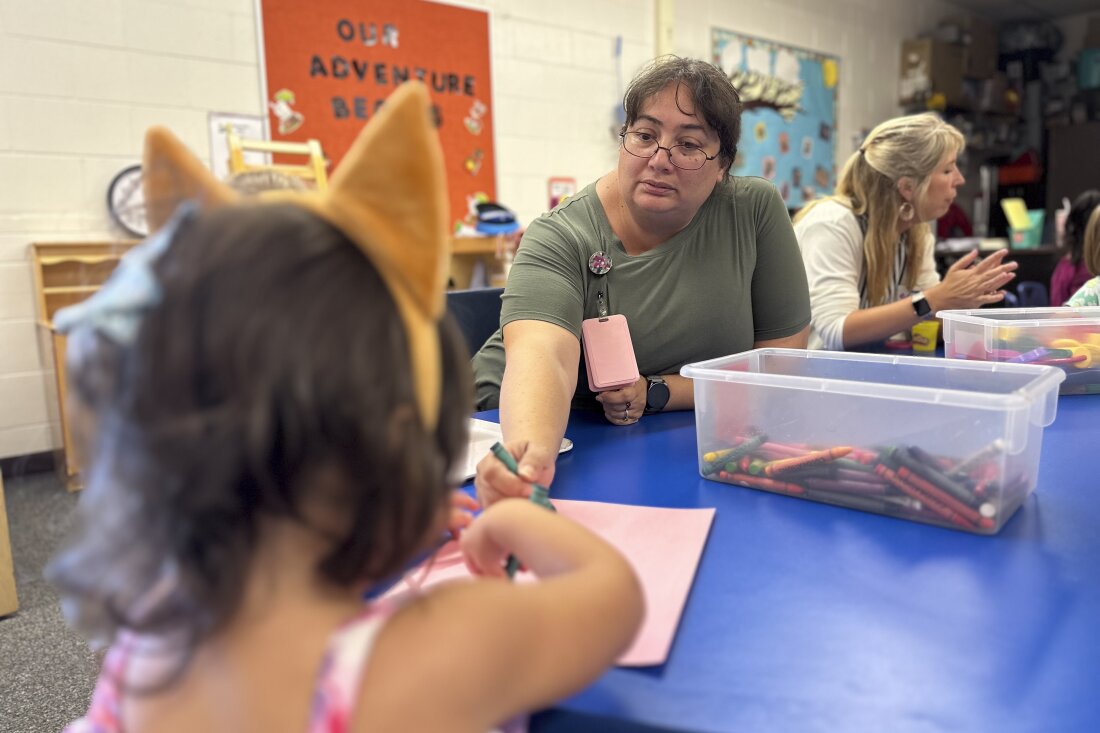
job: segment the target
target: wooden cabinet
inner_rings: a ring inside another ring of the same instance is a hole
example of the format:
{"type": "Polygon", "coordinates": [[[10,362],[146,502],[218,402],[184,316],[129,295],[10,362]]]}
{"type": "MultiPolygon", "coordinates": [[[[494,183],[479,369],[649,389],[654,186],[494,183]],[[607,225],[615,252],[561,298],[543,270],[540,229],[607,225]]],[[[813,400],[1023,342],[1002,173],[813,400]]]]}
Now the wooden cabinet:
{"type": "MultiPolygon", "coordinates": [[[[64,458],[62,462],[65,481],[70,491],[81,488],[80,460],[72,439],[70,420],[66,416],[65,398],[67,387],[65,368],[66,337],[53,331],[52,319],[59,309],[83,300],[96,292],[113,271],[122,255],[135,245],[137,241],[88,243],[36,243],[32,245],[39,325],[45,331],[51,346],[59,401],[58,410],[62,434],[64,458]]],[[[499,272],[504,264],[511,260],[505,237],[455,237],[452,242],[451,278],[455,288],[468,288],[475,265],[480,260],[490,274],[499,272]]]]}
{"type": "Polygon", "coordinates": [[[12,614],[18,610],[18,601],[15,584],[14,569],[6,509],[2,473],[0,473],[0,617],[12,614]]]}
{"type": "Polygon", "coordinates": [[[74,490],[81,488],[80,461],[72,439],[70,423],[66,415],[65,399],[67,387],[65,368],[66,337],[53,331],[53,316],[59,309],[84,300],[97,290],[115,269],[121,256],[138,242],[118,241],[93,243],[34,243],[32,247],[39,327],[44,330],[51,347],[59,402],[58,408],[63,442],[63,458],[60,462],[67,488],[74,490]]]}
{"type": "Polygon", "coordinates": [[[451,289],[466,289],[470,287],[476,265],[480,262],[485,269],[489,286],[498,287],[504,285],[514,246],[504,234],[495,236],[461,237],[452,237],[452,253],[450,271],[451,289]]]}

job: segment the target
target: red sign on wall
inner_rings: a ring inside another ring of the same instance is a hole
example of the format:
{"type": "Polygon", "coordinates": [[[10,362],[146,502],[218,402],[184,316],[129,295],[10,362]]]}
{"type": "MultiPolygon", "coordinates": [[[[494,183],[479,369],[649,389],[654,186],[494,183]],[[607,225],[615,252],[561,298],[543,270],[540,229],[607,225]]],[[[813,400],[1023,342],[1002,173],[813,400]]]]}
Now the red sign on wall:
{"type": "Polygon", "coordinates": [[[271,139],[276,140],[320,140],[326,156],[335,167],[365,123],[401,82],[420,78],[430,90],[446,164],[452,219],[457,225],[476,222],[476,203],[496,199],[488,12],[421,0],[404,0],[398,3],[375,0],[261,0],[264,68],[271,139]]]}

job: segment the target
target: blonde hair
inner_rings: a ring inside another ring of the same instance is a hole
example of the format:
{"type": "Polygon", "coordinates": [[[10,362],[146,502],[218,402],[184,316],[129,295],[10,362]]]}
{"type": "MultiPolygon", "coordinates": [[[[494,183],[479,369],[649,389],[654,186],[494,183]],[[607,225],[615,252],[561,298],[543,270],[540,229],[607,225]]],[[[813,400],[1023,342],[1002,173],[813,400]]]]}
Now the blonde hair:
{"type": "Polygon", "coordinates": [[[1083,257],[1087,268],[1093,276],[1100,276],[1100,205],[1093,209],[1084,232],[1083,257]]]}
{"type": "MultiPolygon", "coordinates": [[[[867,224],[863,247],[866,272],[866,293],[870,305],[882,305],[889,288],[888,283],[898,237],[897,228],[903,199],[897,185],[903,178],[913,182],[915,194],[911,203],[915,214],[922,203],[934,171],[948,153],[961,154],[966,142],[959,131],[929,112],[890,119],[876,126],[866,138],[859,150],[851,155],[842,169],[834,195],[808,204],[795,218],[796,223],[820,200],[833,200],[851,209],[857,217],[867,216],[867,224]]],[[[912,290],[921,269],[924,251],[921,245],[930,232],[927,222],[917,222],[908,232],[906,237],[907,261],[904,286],[912,290]]]]}

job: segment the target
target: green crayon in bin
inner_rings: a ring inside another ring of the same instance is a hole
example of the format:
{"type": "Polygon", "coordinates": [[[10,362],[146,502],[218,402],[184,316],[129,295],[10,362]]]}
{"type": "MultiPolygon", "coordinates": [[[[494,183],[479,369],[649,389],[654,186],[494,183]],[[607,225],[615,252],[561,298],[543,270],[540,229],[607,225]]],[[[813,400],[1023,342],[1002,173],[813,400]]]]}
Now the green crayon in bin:
{"type": "Polygon", "coordinates": [[[703,455],[704,465],[702,473],[706,476],[718,472],[731,463],[736,464],[736,462],[756,449],[768,439],[766,435],[760,434],[748,438],[742,443],[734,447],[720,451],[708,452],[703,455]]]}

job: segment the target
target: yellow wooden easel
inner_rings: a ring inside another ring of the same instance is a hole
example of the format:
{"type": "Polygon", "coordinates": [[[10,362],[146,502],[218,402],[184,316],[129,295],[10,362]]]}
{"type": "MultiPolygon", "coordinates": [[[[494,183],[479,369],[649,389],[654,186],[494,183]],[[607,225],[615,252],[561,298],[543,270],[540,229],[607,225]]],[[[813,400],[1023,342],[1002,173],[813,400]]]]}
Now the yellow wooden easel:
{"type": "Polygon", "coordinates": [[[312,139],[302,142],[291,142],[242,139],[233,127],[229,126],[226,132],[229,151],[229,172],[233,174],[249,171],[269,170],[301,178],[312,183],[320,192],[327,189],[326,163],[319,140],[312,139]],[[277,154],[304,155],[309,158],[306,162],[298,164],[251,164],[244,159],[247,151],[253,151],[277,154]]]}

